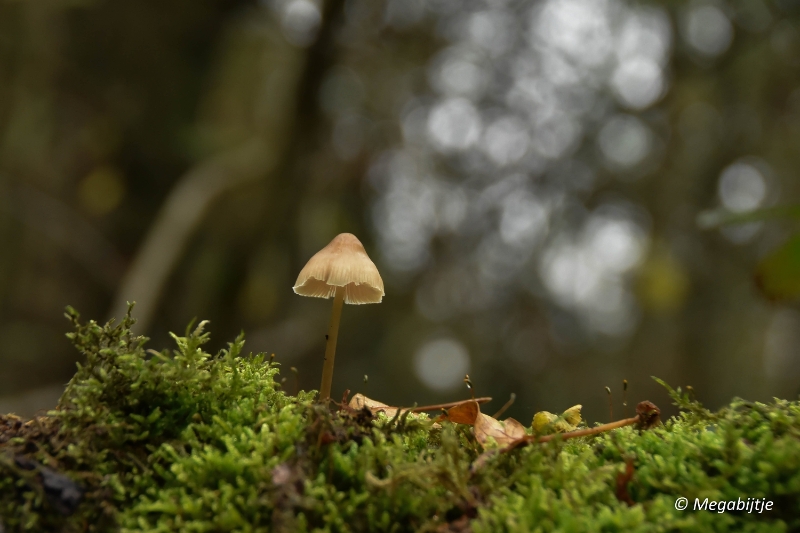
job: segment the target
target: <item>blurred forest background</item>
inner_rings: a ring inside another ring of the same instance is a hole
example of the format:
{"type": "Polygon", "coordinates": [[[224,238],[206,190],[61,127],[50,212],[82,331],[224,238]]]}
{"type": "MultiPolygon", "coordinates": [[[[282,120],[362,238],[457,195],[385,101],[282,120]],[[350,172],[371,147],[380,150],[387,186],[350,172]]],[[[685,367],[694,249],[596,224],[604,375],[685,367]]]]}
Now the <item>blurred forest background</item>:
{"type": "Polygon", "coordinates": [[[718,208],[737,213],[800,201],[800,2],[791,0],[665,1],[601,0],[193,0],[114,2],[107,0],[0,0],[0,411],[27,415],[53,406],[80,358],[65,337],[64,307],[71,304],[87,319],[120,318],[127,300],[135,300],[140,331],[156,350],[173,344],[167,332],[182,333],[192,318],[210,319],[214,351],[245,330],[248,350],[275,353],[289,389],[318,389],[331,302],[294,295],[291,286],[308,258],[341,231],[359,236],[387,284],[383,304],[344,307],[332,396],[348,388],[391,404],[431,403],[469,397],[462,378],[469,373],[477,394],[493,396],[492,413],[514,392],[518,399],[508,414],[527,422],[536,410],[560,411],[580,402],[590,422],[609,419],[605,385],[612,388],[619,416],[623,378],[630,382],[629,401],[670,402],[650,375],[694,388],[699,399],[716,408],[736,395],[755,400],[796,397],[800,388],[800,312],[796,303],[765,298],[753,277],[760,260],[787,240],[796,226],[782,219],[703,229],[697,215],[718,208]]]}

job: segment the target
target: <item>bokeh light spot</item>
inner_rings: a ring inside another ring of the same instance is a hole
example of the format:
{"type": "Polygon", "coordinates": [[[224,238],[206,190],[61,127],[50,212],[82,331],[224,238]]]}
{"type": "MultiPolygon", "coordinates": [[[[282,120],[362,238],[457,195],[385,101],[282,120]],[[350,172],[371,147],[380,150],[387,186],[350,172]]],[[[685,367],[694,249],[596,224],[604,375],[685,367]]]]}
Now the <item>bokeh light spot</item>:
{"type": "Polygon", "coordinates": [[[500,222],[500,235],[503,241],[511,245],[521,247],[530,247],[544,237],[547,230],[549,209],[530,192],[524,191],[523,192],[507,196],[503,201],[500,222]]]}
{"type": "Polygon", "coordinates": [[[603,263],[607,268],[615,272],[624,272],[632,268],[641,260],[646,242],[646,237],[642,229],[632,221],[622,218],[599,216],[591,218],[586,230],[586,237],[593,256],[603,263]]]}
{"type": "Polygon", "coordinates": [[[484,140],[484,148],[491,159],[501,167],[515,162],[522,158],[528,149],[530,140],[527,128],[520,120],[512,117],[507,117],[498,120],[490,125],[487,129],[484,140]]]}
{"type": "Polygon", "coordinates": [[[452,47],[441,52],[432,63],[429,74],[432,86],[441,94],[454,97],[461,96],[472,99],[479,98],[487,82],[487,76],[477,61],[477,57],[472,53],[460,47],[452,47]]]}
{"type": "Polygon", "coordinates": [[[460,97],[443,101],[431,111],[428,122],[428,131],[433,142],[443,151],[456,150],[462,150],[470,147],[479,139],[481,131],[481,121],[477,109],[467,100],[460,97]]]}
{"type": "Polygon", "coordinates": [[[319,7],[313,2],[309,0],[290,0],[284,5],[281,20],[281,26],[285,38],[292,44],[299,47],[307,47],[315,41],[321,21],[321,15],[319,7]]]}
{"type": "Polygon", "coordinates": [[[650,152],[653,146],[653,134],[646,124],[638,118],[630,115],[618,115],[610,119],[599,132],[597,141],[601,151],[612,168],[619,169],[625,169],[636,166],[644,160],[650,152]]]}
{"type": "Polygon", "coordinates": [[[689,9],[685,16],[682,31],[685,41],[700,55],[711,58],[719,56],[729,48],[733,38],[733,28],[731,22],[722,10],[713,5],[699,5],[689,9]]]}
{"type": "Polygon", "coordinates": [[[737,162],[724,169],[720,177],[719,186],[719,192],[720,200],[727,209],[737,212],[749,211],[760,206],[766,197],[767,191],[767,184],[761,172],[753,165],[742,162],[737,162]]]}
{"type": "Polygon", "coordinates": [[[551,45],[574,61],[586,66],[597,66],[606,61],[612,50],[612,33],[609,17],[609,2],[605,0],[551,0],[544,3],[535,20],[533,30],[535,35],[551,45]]]}
{"type": "Polygon", "coordinates": [[[661,68],[655,60],[644,57],[635,57],[621,63],[612,76],[611,84],[620,103],[630,108],[637,109],[643,109],[651,105],[663,94],[665,85],[661,68]]]}
{"type": "Polygon", "coordinates": [[[440,338],[426,342],[421,346],[414,356],[414,367],[416,375],[424,385],[431,389],[444,392],[463,386],[463,377],[470,372],[470,358],[466,347],[460,342],[452,338],[440,338]]]}

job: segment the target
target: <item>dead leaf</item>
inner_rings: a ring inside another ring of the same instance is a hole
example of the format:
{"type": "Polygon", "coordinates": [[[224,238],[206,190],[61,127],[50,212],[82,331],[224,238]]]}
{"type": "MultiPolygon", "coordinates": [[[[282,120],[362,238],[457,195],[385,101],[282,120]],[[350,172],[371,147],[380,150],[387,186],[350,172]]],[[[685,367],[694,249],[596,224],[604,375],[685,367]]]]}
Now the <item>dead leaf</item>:
{"type": "Polygon", "coordinates": [[[384,412],[387,417],[391,418],[395,416],[399,408],[389,406],[381,402],[369,398],[359,393],[351,399],[348,405],[352,408],[357,409],[368,408],[374,415],[380,412],[384,412]]]}
{"type": "Polygon", "coordinates": [[[470,425],[474,425],[477,417],[480,412],[478,403],[474,401],[469,401],[455,406],[446,411],[438,420],[447,420],[451,422],[470,425]]]}
{"type": "Polygon", "coordinates": [[[360,393],[358,393],[352,397],[348,405],[352,408],[356,409],[360,409],[366,407],[370,409],[378,407],[389,407],[388,405],[378,401],[371,399],[360,393]]]}
{"type": "Polygon", "coordinates": [[[479,412],[474,424],[474,433],[476,438],[481,445],[486,447],[492,437],[498,446],[505,446],[526,436],[525,427],[513,418],[506,419],[505,421],[499,421],[489,416],[479,412]]]}
{"type": "Polygon", "coordinates": [[[501,422],[505,425],[506,432],[513,440],[517,440],[527,435],[526,428],[519,422],[512,418],[509,418],[501,422]]]}

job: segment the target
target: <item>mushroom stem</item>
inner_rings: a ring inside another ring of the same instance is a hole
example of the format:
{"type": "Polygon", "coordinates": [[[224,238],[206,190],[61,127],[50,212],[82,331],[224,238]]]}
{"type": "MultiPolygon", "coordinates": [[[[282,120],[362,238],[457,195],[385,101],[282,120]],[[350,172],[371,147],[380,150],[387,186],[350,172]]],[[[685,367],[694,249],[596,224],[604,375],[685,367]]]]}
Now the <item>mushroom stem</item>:
{"type": "Polygon", "coordinates": [[[335,354],[339,325],[343,304],[345,292],[345,287],[337,287],[336,290],[333,305],[333,309],[326,339],[326,347],[322,377],[319,396],[320,402],[329,399],[332,383],[335,354]]]}

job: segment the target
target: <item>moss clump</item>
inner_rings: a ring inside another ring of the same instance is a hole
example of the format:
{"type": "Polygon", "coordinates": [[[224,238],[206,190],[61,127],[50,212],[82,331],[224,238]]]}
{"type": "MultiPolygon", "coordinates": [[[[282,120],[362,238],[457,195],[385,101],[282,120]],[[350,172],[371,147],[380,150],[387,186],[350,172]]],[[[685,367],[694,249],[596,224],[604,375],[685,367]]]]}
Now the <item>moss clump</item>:
{"type": "Polygon", "coordinates": [[[477,531],[782,531],[800,530],[800,403],[778,400],[768,405],[737,400],[717,413],[711,413],[679,391],[671,391],[683,414],[658,428],[641,433],[629,427],[597,437],[532,445],[492,457],[476,470],[473,463],[481,450],[467,427],[445,423],[439,428],[423,416],[374,417],[366,410],[332,410],[312,403],[313,393],[286,396],[274,380],[279,368],[262,355],[243,357],[241,336],[215,356],[204,352],[203,324],[176,339],[176,351],[144,351],[145,338],[131,336],[131,313],[117,326],[82,323],[71,309],[68,313],[76,328],[70,337],[85,357],[56,410],[27,422],[12,416],[0,416],[0,517],[6,531],[477,531]],[[773,510],[762,513],[692,511],[694,498],[711,501],[762,498],[773,501],[773,510]],[[678,496],[691,501],[688,511],[674,509],[678,496]]]}

